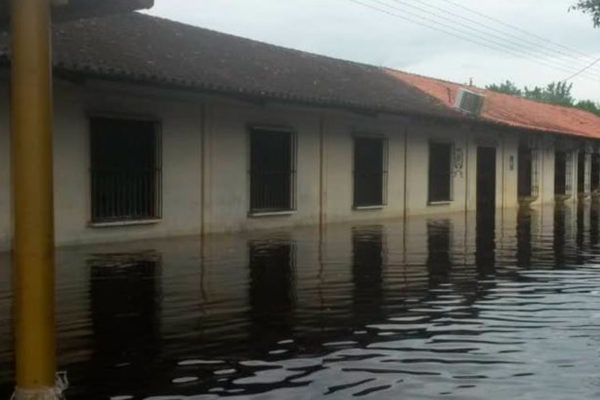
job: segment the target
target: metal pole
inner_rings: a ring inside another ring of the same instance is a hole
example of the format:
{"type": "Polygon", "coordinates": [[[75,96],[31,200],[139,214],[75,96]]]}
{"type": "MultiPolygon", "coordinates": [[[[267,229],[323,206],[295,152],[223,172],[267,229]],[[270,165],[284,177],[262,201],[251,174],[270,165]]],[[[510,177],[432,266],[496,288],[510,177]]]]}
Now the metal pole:
{"type": "Polygon", "coordinates": [[[11,0],[12,53],[11,90],[11,126],[14,220],[14,250],[13,254],[16,379],[15,399],[58,399],[61,391],[56,390],[54,296],[54,248],[53,215],[52,150],[52,77],[50,47],[50,0],[11,0]]]}

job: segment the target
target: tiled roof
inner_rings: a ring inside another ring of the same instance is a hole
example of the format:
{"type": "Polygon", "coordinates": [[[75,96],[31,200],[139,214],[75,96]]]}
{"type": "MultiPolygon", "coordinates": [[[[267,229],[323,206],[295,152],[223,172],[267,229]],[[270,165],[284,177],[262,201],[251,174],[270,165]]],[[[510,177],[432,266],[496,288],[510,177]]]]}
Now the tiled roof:
{"type": "Polygon", "coordinates": [[[452,109],[459,88],[463,87],[485,95],[484,105],[480,118],[492,122],[519,128],[594,138],[600,138],[600,117],[588,112],[574,108],[545,103],[514,96],[477,88],[469,87],[455,83],[389,69],[388,73],[402,81],[415,87],[452,109]]]}
{"type": "MultiPolygon", "coordinates": [[[[284,48],[138,13],[119,15],[60,23],[54,27],[53,48],[55,69],[60,72],[83,74],[88,76],[181,87],[221,94],[251,97],[267,101],[274,100],[297,102],[313,105],[341,107],[369,111],[460,117],[454,110],[449,110],[434,99],[422,95],[418,90],[387,74],[379,67],[351,62],[284,48]]],[[[8,62],[8,38],[6,34],[0,38],[0,56],[8,62]]]]}

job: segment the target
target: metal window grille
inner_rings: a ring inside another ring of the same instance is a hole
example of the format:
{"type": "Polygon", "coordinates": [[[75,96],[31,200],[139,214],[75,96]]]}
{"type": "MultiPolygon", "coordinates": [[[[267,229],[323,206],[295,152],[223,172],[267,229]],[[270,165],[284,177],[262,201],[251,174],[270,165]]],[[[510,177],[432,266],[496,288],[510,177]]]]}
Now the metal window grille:
{"type": "Polygon", "coordinates": [[[287,211],[294,209],[294,185],[295,179],[294,136],[291,132],[271,130],[263,130],[255,129],[250,132],[250,208],[251,212],[287,211]]]}
{"type": "Polygon", "coordinates": [[[160,139],[157,122],[96,117],[91,119],[91,216],[94,223],[152,219],[161,218],[161,192],[162,182],[160,152],[160,139]]]}
{"type": "Polygon", "coordinates": [[[355,138],[354,147],[354,193],[353,197],[354,201],[354,207],[380,206],[385,204],[387,180],[387,141],[383,138],[355,138]]]}
{"type": "Polygon", "coordinates": [[[432,142],[429,146],[429,169],[428,202],[451,201],[452,199],[452,143],[436,143],[432,142]]]}

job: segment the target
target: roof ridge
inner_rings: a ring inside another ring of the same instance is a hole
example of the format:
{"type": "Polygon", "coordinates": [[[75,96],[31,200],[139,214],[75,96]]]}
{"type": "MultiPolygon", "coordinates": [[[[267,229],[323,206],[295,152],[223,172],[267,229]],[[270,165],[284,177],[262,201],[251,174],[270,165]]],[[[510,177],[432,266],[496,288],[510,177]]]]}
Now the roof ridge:
{"type": "Polygon", "coordinates": [[[546,106],[550,106],[565,109],[571,111],[575,111],[589,114],[600,119],[600,116],[597,115],[589,111],[573,106],[562,105],[542,100],[529,98],[491,90],[491,89],[468,85],[448,80],[405,71],[395,68],[385,67],[383,68],[389,70],[392,72],[396,72],[413,76],[446,84],[456,85],[466,89],[470,89],[473,88],[484,92],[485,93],[492,93],[496,95],[509,97],[546,106]]]}

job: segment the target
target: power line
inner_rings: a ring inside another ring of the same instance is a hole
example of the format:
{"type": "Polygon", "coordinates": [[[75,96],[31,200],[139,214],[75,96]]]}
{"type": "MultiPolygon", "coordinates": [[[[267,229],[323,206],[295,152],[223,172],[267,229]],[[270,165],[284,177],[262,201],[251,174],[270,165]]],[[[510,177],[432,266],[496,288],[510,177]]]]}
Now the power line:
{"type": "MultiPolygon", "coordinates": [[[[549,42],[546,38],[543,45],[538,42],[535,42],[525,39],[521,36],[512,33],[505,30],[499,29],[471,18],[465,17],[465,16],[442,7],[427,3],[426,1],[420,0],[412,0],[425,6],[442,12],[468,22],[499,34],[500,35],[493,35],[502,39],[501,35],[513,38],[527,45],[529,49],[552,56],[559,54],[563,57],[575,60],[579,63],[586,65],[589,63],[586,60],[582,60],[580,55],[573,56],[574,51],[565,52],[561,50],[552,49],[545,44],[549,42]]],[[[522,44],[509,39],[510,43],[522,44]]],[[[510,28],[511,30],[515,30],[515,28],[510,28]]],[[[402,3],[407,4],[403,0],[402,3]]],[[[589,56],[585,56],[585,58],[589,58],[589,56]]],[[[398,2],[397,0],[392,0],[398,2]]],[[[512,25],[504,24],[510,26],[512,25]]]]}
{"type": "Polygon", "coordinates": [[[575,73],[567,78],[562,81],[565,82],[566,82],[574,78],[593,66],[599,62],[600,62],[600,58],[598,58],[587,66],[581,70],[575,73]]]}
{"type": "Polygon", "coordinates": [[[559,47],[572,53],[589,58],[591,57],[581,51],[549,40],[532,32],[525,30],[518,26],[511,24],[505,22],[499,19],[485,14],[479,11],[470,8],[456,2],[452,0],[442,0],[454,6],[465,10],[473,14],[480,16],[484,18],[495,22],[503,26],[513,29],[530,36],[536,38],[546,44],[551,44],[557,47],[559,47]]]}
{"type": "MultiPolygon", "coordinates": [[[[488,37],[490,34],[462,23],[450,20],[447,17],[431,12],[402,0],[390,0],[396,3],[405,4],[412,8],[417,9],[443,21],[451,21],[453,25],[449,25],[444,23],[428,19],[418,14],[412,13],[408,11],[394,7],[380,0],[370,0],[396,10],[410,13],[418,18],[424,19],[447,27],[451,29],[463,33],[467,33],[460,29],[457,29],[454,25],[458,25],[477,33],[474,35],[481,39],[511,50],[520,52],[529,57],[538,57],[538,55],[531,53],[528,48],[523,49],[521,44],[513,41],[508,42],[517,44],[508,44],[488,37]]],[[[573,67],[571,63],[565,64],[567,63],[555,60],[553,61],[546,61],[561,67],[564,70],[574,71],[577,67],[573,67]]],[[[593,77],[600,80],[600,75],[593,74],[593,77]]],[[[493,36],[505,40],[501,37],[497,35],[491,34],[493,36]]],[[[555,54],[551,53],[550,56],[555,57],[555,54]]]]}
{"type": "Polygon", "coordinates": [[[575,71],[571,66],[556,62],[540,60],[537,55],[533,55],[529,52],[514,46],[510,46],[496,40],[490,40],[487,36],[473,33],[465,31],[445,22],[435,21],[411,11],[391,5],[381,0],[364,0],[361,2],[354,1],[354,2],[393,16],[402,19],[443,32],[480,45],[502,51],[513,55],[519,58],[525,57],[530,58],[535,62],[568,73],[572,73],[575,71]],[[401,11],[403,15],[398,14],[372,5],[373,2],[396,11],[401,11]],[[408,14],[426,22],[418,22],[406,16],[408,14]],[[371,2],[365,5],[365,1],[371,2]],[[480,40],[474,40],[473,37],[474,37],[480,40]],[[438,27],[443,26],[445,29],[438,27]]]}

